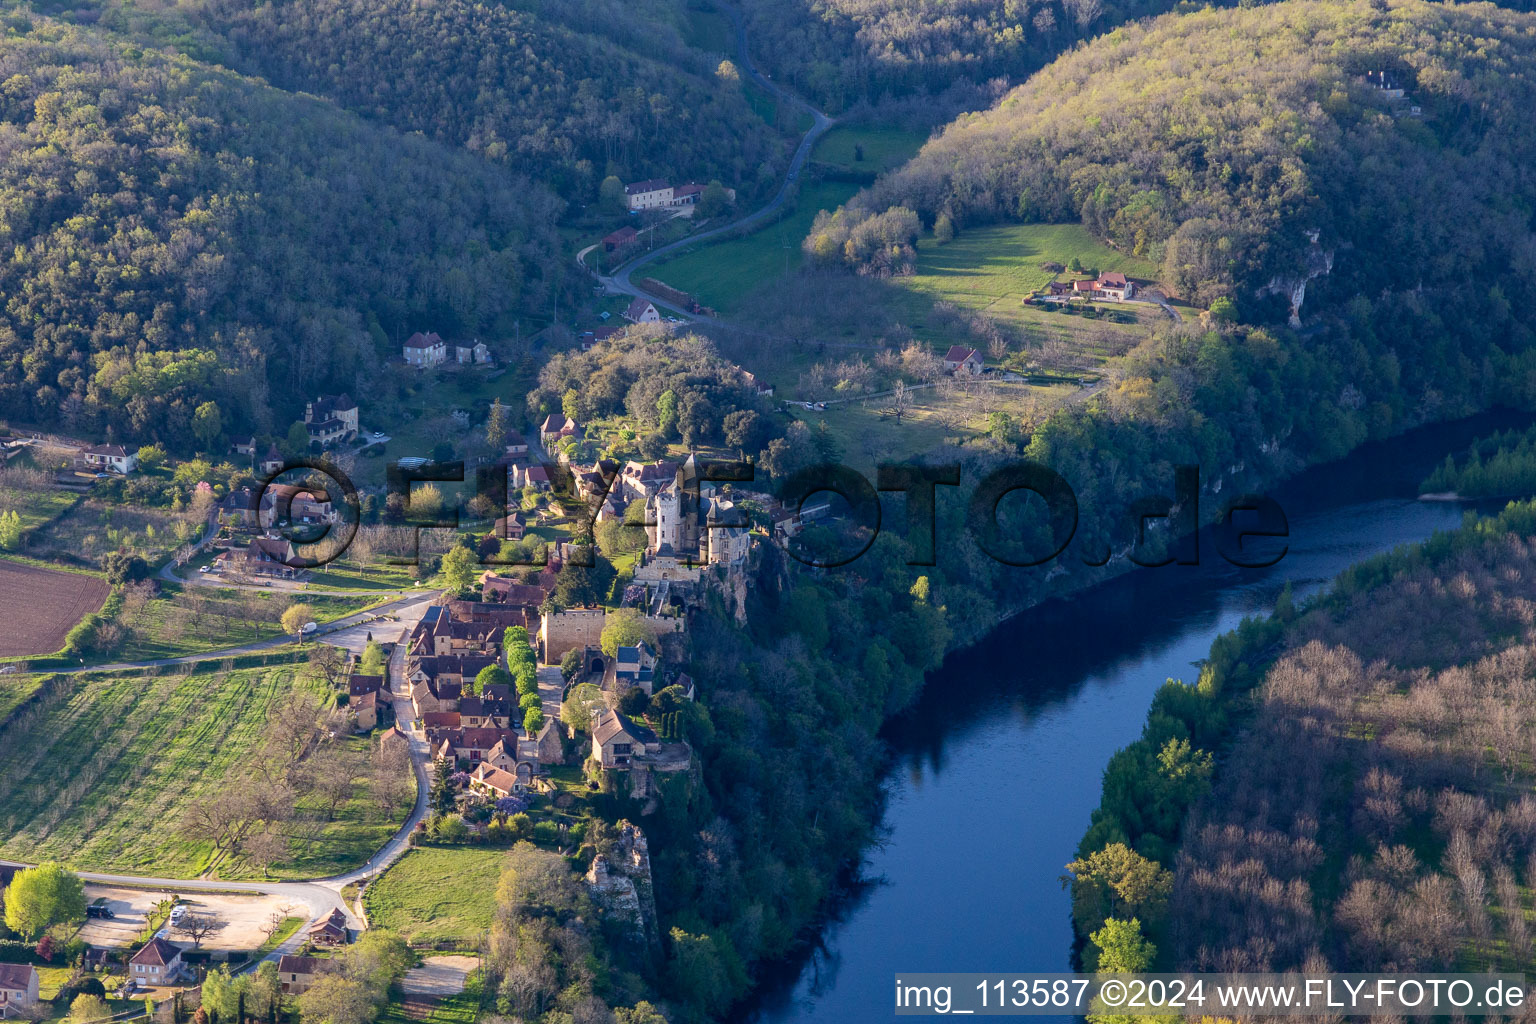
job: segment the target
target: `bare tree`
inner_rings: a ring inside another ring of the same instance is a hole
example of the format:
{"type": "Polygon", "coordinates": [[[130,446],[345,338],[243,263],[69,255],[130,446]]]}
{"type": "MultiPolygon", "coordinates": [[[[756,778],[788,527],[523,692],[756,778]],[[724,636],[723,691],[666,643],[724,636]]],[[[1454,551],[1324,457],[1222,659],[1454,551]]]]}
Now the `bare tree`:
{"type": "Polygon", "coordinates": [[[897,379],[891,398],[890,407],[899,425],[912,406],[912,397],[903,380],[897,379]]]}
{"type": "Polygon", "coordinates": [[[174,925],[173,929],[191,939],[195,948],[200,947],[202,941],[213,932],[223,927],[224,921],[211,912],[201,911],[185,913],[174,925]]]}

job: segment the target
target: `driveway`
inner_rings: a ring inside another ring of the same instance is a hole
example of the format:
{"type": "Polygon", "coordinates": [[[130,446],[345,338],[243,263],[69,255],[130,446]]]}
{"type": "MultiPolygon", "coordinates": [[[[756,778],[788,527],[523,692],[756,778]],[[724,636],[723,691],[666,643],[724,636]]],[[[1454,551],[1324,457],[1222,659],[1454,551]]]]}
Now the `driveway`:
{"type": "Polygon", "coordinates": [[[434,956],[424,959],[423,964],[408,971],[402,981],[402,988],[405,995],[442,999],[461,993],[464,989],[468,974],[479,966],[479,958],[471,956],[452,955],[448,956],[434,956]]]}

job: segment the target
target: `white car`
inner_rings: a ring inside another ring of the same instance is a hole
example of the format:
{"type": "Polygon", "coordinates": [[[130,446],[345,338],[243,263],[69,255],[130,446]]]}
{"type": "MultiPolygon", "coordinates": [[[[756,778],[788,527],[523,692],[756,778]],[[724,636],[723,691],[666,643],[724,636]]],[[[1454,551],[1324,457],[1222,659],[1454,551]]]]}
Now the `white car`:
{"type": "Polygon", "coordinates": [[[205,565],[200,567],[198,571],[205,574],[211,572],[211,566],[205,565]]]}

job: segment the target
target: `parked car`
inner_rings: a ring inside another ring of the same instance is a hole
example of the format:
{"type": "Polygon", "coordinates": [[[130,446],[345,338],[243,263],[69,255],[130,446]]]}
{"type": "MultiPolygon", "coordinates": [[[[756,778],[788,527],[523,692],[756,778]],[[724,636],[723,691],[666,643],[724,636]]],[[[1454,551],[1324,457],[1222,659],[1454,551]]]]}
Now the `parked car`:
{"type": "Polygon", "coordinates": [[[212,567],[209,565],[206,565],[199,567],[199,573],[205,574],[210,572],[212,567]]]}
{"type": "Polygon", "coordinates": [[[185,915],[187,909],[185,905],[178,904],[177,906],[173,907],[170,913],[169,918],[170,923],[175,924],[185,915]]]}
{"type": "Polygon", "coordinates": [[[314,634],[318,628],[318,624],[314,622],[306,622],[301,628],[301,636],[308,636],[314,634]]]}
{"type": "Polygon", "coordinates": [[[86,908],[86,914],[88,918],[105,919],[109,920],[115,918],[115,913],[108,907],[104,905],[91,905],[86,908]]]}

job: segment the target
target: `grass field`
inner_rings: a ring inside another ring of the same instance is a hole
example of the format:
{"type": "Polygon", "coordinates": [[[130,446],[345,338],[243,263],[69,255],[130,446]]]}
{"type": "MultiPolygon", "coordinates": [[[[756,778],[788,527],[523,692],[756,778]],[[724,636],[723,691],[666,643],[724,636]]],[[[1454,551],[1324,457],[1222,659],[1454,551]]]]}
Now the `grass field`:
{"type": "MultiPolygon", "coordinates": [[[[324,686],[293,667],[155,676],[78,677],[73,688],[5,724],[0,736],[0,856],[28,861],[55,858],[78,867],[194,878],[209,862],[209,849],[184,837],[181,823],[186,809],[250,773],[249,757],[261,739],[271,706],[296,686],[321,691],[324,686]]],[[[373,806],[363,785],[316,838],[295,845],[304,856],[274,870],[274,874],[315,876],[356,865],[381,844],[403,819],[403,811],[373,806]]],[[[220,871],[226,877],[249,876],[260,872],[235,863],[220,871]]]]}
{"type": "Polygon", "coordinates": [[[815,432],[823,422],[842,451],[843,463],[867,471],[880,461],[928,454],[948,444],[968,442],[986,431],[989,412],[1002,411],[1017,418],[1027,416],[1031,409],[1047,409],[1079,390],[1071,386],[1034,386],[1023,384],[975,383],[916,389],[911,392],[912,405],[899,425],[889,413],[889,399],[831,405],[825,411],[790,410],[815,432]]]}
{"type": "Polygon", "coordinates": [[[877,174],[895,169],[910,160],[927,140],[928,133],[887,127],[851,125],[833,128],[819,140],[812,154],[812,161],[846,172],[877,174]],[[863,147],[863,160],[856,159],[858,146],[863,147]]]}
{"type": "Polygon", "coordinates": [[[356,612],[384,599],[363,596],[294,595],[291,602],[284,594],[205,587],[164,588],[164,596],[147,602],[135,614],[122,616],[130,634],[120,648],[98,660],[114,662],[137,661],[196,654],[247,644],[280,634],[279,616],[289,603],[303,603],[315,608],[315,621],[323,624],[356,612]]]}
{"type": "Polygon", "coordinates": [[[197,526],[182,516],[167,510],[102,502],[88,498],[28,535],[26,552],[35,557],[70,556],[84,558],[96,564],[109,551],[128,549],[156,565],[197,533],[197,526]]]}
{"type": "Polygon", "coordinates": [[[37,482],[38,473],[13,470],[0,470],[0,512],[17,511],[24,535],[59,517],[79,501],[81,495],[37,482]]]}
{"type": "Polygon", "coordinates": [[[685,39],[689,45],[707,52],[723,56],[734,55],[736,49],[734,36],[729,18],[711,4],[698,9],[690,7],[686,12],[685,39]]]}
{"type": "Polygon", "coordinates": [[[40,675],[17,674],[0,676],[0,723],[4,722],[16,707],[31,696],[38,689],[44,677],[40,675]]]}
{"type": "Polygon", "coordinates": [[[695,296],[700,302],[723,313],[730,313],[744,296],[785,273],[797,270],[802,263],[801,243],[809,231],[817,211],[836,208],[853,195],[857,186],[839,182],[809,183],[802,188],[794,212],[777,223],[743,237],[707,243],[647,268],[648,275],[695,296]]]}
{"type": "Polygon", "coordinates": [[[495,908],[495,895],[506,851],[456,847],[424,847],[412,850],[367,889],[364,899],[371,924],[396,931],[412,943],[427,944],[444,940],[478,940],[492,924],[495,908]]]}

